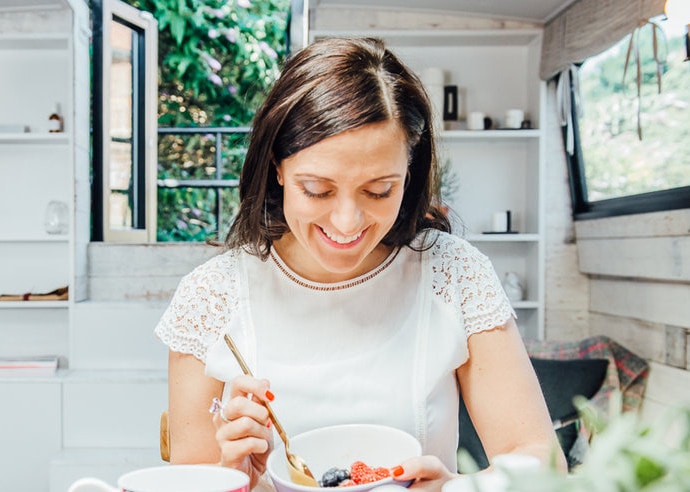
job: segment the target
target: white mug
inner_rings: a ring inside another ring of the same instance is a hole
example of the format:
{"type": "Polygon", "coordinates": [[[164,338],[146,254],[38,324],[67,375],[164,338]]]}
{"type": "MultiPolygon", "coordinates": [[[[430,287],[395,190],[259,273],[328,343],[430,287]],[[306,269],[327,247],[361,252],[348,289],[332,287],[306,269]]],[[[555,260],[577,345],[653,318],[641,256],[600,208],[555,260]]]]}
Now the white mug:
{"type": "Polygon", "coordinates": [[[505,127],[512,129],[520,129],[522,125],[524,118],[524,112],[519,109],[510,109],[506,111],[505,122],[505,127]]]}
{"type": "Polygon", "coordinates": [[[474,112],[470,112],[467,118],[467,126],[469,130],[485,130],[485,113],[477,111],[472,111],[474,112]]]}
{"type": "Polygon", "coordinates": [[[97,478],[88,477],[77,480],[69,487],[68,492],[91,491],[95,489],[105,492],[168,492],[172,490],[179,492],[249,492],[249,478],[247,474],[234,469],[213,465],[168,465],[137,470],[121,475],[117,481],[117,488],[97,478]]]}

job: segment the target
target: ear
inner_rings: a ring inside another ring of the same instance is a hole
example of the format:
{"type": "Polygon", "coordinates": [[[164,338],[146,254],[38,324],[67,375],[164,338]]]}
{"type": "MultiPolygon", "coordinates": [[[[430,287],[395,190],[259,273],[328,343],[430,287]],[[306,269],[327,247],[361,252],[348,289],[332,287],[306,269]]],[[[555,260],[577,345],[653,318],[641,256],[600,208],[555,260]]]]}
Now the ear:
{"type": "Polygon", "coordinates": [[[283,186],[284,182],[283,179],[281,166],[277,164],[274,164],[276,170],[277,180],[279,185],[282,186],[283,186]]]}

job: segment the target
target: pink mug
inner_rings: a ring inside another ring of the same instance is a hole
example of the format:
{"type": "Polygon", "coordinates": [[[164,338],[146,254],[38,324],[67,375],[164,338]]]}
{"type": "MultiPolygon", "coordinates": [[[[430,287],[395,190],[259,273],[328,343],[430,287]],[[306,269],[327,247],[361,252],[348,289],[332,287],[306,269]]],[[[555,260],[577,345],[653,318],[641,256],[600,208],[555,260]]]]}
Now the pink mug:
{"type": "Polygon", "coordinates": [[[77,480],[69,487],[68,492],[90,491],[97,490],[107,492],[249,492],[249,478],[247,474],[234,469],[212,465],[169,465],[140,469],[121,475],[117,481],[117,488],[97,478],[88,477],[77,480]]]}

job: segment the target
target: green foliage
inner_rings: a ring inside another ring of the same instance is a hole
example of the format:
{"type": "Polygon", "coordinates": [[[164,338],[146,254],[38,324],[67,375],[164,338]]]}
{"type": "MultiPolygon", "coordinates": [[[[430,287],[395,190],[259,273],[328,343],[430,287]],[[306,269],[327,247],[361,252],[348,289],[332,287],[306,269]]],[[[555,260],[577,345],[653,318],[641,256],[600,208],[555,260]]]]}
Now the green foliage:
{"type": "MultiPolygon", "coordinates": [[[[287,48],[286,39],[290,0],[125,0],[133,6],[152,13],[159,24],[159,126],[164,127],[202,127],[206,126],[233,127],[249,126],[268,89],[278,76],[287,48]]],[[[159,179],[199,179],[214,178],[218,174],[225,178],[238,177],[245,150],[244,140],[231,137],[225,139],[221,158],[224,168],[216,170],[214,139],[204,135],[166,136],[159,138],[159,179]]],[[[215,205],[215,190],[196,190],[174,189],[159,191],[158,241],[202,241],[217,234],[215,220],[210,215],[215,205]]],[[[225,215],[235,210],[237,203],[230,201],[223,210],[225,215]]],[[[227,192],[228,199],[236,201],[236,192],[227,192]]]]}
{"type": "Polygon", "coordinates": [[[567,476],[554,471],[542,471],[538,473],[513,477],[507,491],[520,492],[535,491],[554,492],[685,492],[690,490],[690,406],[679,406],[670,410],[651,423],[643,423],[635,413],[617,413],[606,418],[584,399],[579,399],[576,403],[581,415],[591,428],[599,429],[594,435],[584,463],[567,476]]]}
{"type": "Polygon", "coordinates": [[[603,54],[587,61],[583,66],[580,79],[584,113],[580,119],[580,126],[589,200],[596,200],[690,185],[690,64],[682,61],[685,55],[683,36],[668,37],[668,46],[663,41],[659,43],[659,54],[663,57],[668,52],[666,62],[661,65],[662,92],[658,94],[657,79],[657,63],[653,60],[651,30],[646,28],[639,32],[638,44],[640,49],[642,96],[639,101],[636,96],[636,66],[631,58],[624,84],[623,76],[629,37],[603,54]],[[637,136],[637,119],[638,103],[641,116],[642,140],[637,136]]]}

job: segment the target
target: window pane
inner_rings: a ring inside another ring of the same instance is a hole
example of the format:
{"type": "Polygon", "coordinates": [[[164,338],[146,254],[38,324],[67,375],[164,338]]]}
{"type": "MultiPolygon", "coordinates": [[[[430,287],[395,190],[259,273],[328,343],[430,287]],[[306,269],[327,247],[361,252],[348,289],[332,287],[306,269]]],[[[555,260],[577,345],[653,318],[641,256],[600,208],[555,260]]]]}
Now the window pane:
{"type": "Polygon", "coordinates": [[[133,200],[134,155],[133,140],[133,89],[134,85],[133,54],[133,38],[136,34],[130,28],[115,20],[111,20],[110,43],[112,54],[110,89],[110,199],[110,211],[109,224],[111,229],[130,229],[134,223],[132,206],[133,200]]]}
{"type": "Polygon", "coordinates": [[[685,62],[684,26],[663,22],[659,22],[666,34],[667,43],[659,42],[659,55],[666,58],[666,63],[662,65],[662,92],[658,93],[656,78],[656,64],[653,59],[652,31],[649,25],[640,32],[638,47],[642,64],[642,92],[638,102],[635,82],[637,69],[632,54],[624,86],[623,74],[629,38],[623,40],[612,48],[586,61],[579,72],[583,111],[579,119],[581,144],[587,187],[586,200],[592,202],[600,200],[681,187],[690,185],[690,62],[685,62]],[[642,140],[638,138],[637,119],[638,103],[640,107],[642,140]]]}

